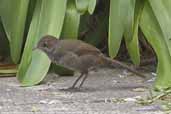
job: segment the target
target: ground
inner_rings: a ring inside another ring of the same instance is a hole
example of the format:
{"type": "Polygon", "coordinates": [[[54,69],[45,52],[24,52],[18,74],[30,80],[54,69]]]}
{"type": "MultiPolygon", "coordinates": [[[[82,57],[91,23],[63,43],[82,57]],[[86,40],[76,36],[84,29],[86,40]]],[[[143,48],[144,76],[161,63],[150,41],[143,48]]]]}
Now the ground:
{"type": "Polygon", "coordinates": [[[39,85],[31,87],[21,87],[19,83],[15,77],[1,78],[0,81],[0,114],[32,114],[163,114],[163,110],[161,108],[159,104],[155,104],[145,105],[139,104],[136,99],[145,98],[149,95],[149,89],[152,85],[154,76],[152,76],[151,72],[145,74],[149,76],[146,80],[139,77],[135,77],[135,76],[122,69],[117,69],[113,70],[109,69],[103,69],[96,72],[91,72],[83,87],[80,91],[63,91],[59,89],[70,87],[79,74],[77,73],[73,76],[63,76],[61,77],[55,74],[51,73],[47,75],[45,80],[39,85]]]}

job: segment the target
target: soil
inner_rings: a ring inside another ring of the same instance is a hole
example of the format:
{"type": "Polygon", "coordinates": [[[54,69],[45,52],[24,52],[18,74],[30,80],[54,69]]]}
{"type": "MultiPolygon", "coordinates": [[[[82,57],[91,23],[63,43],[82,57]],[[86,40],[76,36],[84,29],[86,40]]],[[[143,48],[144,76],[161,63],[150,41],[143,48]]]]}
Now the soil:
{"type": "Polygon", "coordinates": [[[150,90],[152,86],[154,77],[151,72],[143,72],[150,77],[145,80],[130,73],[125,70],[121,69],[102,69],[95,72],[91,72],[88,78],[83,86],[80,90],[72,91],[64,91],[60,89],[62,89],[70,87],[74,81],[79,75],[77,72],[74,76],[63,76],[61,77],[56,74],[52,73],[48,74],[45,79],[42,83],[36,86],[28,87],[21,87],[20,84],[15,77],[0,78],[0,114],[21,114],[19,113],[26,114],[163,114],[164,112],[159,103],[155,103],[148,105],[144,105],[137,103],[137,99],[145,98],[150,95],[150,90]]]}

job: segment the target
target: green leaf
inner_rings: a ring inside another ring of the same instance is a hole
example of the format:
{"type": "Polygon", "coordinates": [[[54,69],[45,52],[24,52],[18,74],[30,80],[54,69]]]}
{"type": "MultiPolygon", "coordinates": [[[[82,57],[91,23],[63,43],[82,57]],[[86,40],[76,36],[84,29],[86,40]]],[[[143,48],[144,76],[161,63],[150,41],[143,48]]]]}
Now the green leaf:
{"type": "Polygon", "coordinates": [[[87,10],[89,6],[88,7],[89,3],[90,0],[75,0],[75,3],[74,2],[74,0],[70,0],[67,2],[70,2],[69,5],[70,3],[77,5],[75,6],[79,13],[84,14],[87,10]]]}
{"type": "Polygon", "coordinates": [[[89,0],[88,10],[89,14],[93,14],[94,11],[96,6],[96,0],[89,0]]]}
{"type": "Polygon", "coordinates": [[[157,74],[157,78],[155,82],[155,87],[157,90],[161,90],[170,88],[171,86],[171,69],[170,71],[171,65],[171,60],[168,47],[166,44],[163,33],[159,24],[153,12],[151,7],[148,2],[145,5],[144,9],[142,13],[142,17],[140,22],[140,26],[142,30],[142,31],[146,37],[146,38],[148,41],[152,46],[156,53],[158,59],[157,74]]]}
{"type": "Polygon", "coordinates": [[[59,38],[62,28],[64,19],[67,1],[68,0],[37,0],[37,1],[31,24],[30,27],[24,51],[20,66],[19,67],[19,72],[17,73],[17,77],[20,82],[24,85],[29,86],[36,84],[38,84],[44,77],[48,71],[50,65],[50,61],[49,60],[45,54],[40,54],[40,53],[36,51],[32,57],[32,51],[33,47],[35,47],[37,43],[40,39],[43,36],[48,34],[51,35],[55,36],[59,38]],[[38,63],[43,63],[41,64],[36,64],[38,63]],[[36,63],[33,62],[37,61],[36,62],[36,63]],[[47,64],[42,64],[45,63],[47,64]]]}
{"type": "Polygon", "coordinates": [[[140,0],[136,0],[135,7],[134,17],[133,22],[134,20],[133,24],[134,23],[132,30],[132,34],[133,33],[131,37],[132,37],[132,40],[128,40],[131,38],[128,38],[130,35],[125,34],[126,39],[125,43],[126,41],[126,45],[130,56],[134,64],[139,65],[140,63],[140,57],[139,46],[138,35],[139,21],[141,17],[144,5],[144,1],[140,0]]]}
{"type": "Polygon", "coordinates": [[[1,17],[0,20],[0,55],[3,56],[1,55],[5,56],[9,56],[10,54],[10,52],[8,40],[6,37],[5,31],[2,24],[1,17]]]}
{"type": "Polygon", "coordinates": [[[127,0],[127,7],[125,7],[126,11],[125,10],[125,15],[126,15],[123,23],[125,24],[125,28],[124,32],[125,40],[127,41],[131,41],[133,39],[133,35],[134,23],[134,14],[135,6],[136,4],[134,3],[136,3],[135,0],[127,0]]]}
{"type": "MultiPolygon", "coordinates": [[[[87,11],[90,13],[88,14],[93,14],[94,11],[96,6],[96,0],[75,0],[76,8],[77,9],[79,13],[83,14],[87,11]]],[[[73,0],[71,0],[71,1],[72,1],[73,0]]]]}
{"type": "Polygon", "coordinates": [[[5,29],[6,34],[9,41],[10,47],[10,51],[12,59],[14,63],[18,63],[20,58],[22,46],[25,23],[27,12],[29,1],[30,0],[0,0],[0,9],[2,10],[0,14],[1,14],[2,22],[5,29]]]}
{"type": "Polygon", "coordinates": [[[24,35],[24,42],[26,40],[28,32],[29,32],[30,23],[31,23],[33,15],[35,8],[37,0],[30,0],[28,8],[27,16],[26,21],[24,35]]]}
{"type": "Polygon", "coordinates": [[[170,8],[171,4],[171,1],[169,0],[149,0],[149,2],[151,6],[155,16],[160,26],[164,36],[164,39],[169,50],[170,56],[171,54],[171,31],[170,33],[171,27],[171,6],[170,8]]]}
{"type": "Polygon", "coordinates": [[[80,13],[77,11],[74,0],[70,0],[69,2],[68,0],[66,13],[65,18],[65,19],[63,27],[61,36],[64,40],[66,38],[73,39],[77,39],[79,27],[80,19],[80,13]]]}
{"type": "Polygon", "coordinates": [[[47,72],[49,68],[51,62],[50,61],[50,60],[46,54],[39,50],[35,50],[34,52],[33,50],[32,57],[33,58],[31,63],[27,71],[23,80],[22,81],[22,85],[25,86],[29,86],[39,83],[42,79],[43,81],[43,79],[47,72]],[[37,57],[39,56],[40,58],[37,57]],[[41,58],[41,62],[40,60],[41,58]]]}
{"type": "Polygon", "coordinates": [[[125,19],[127,16],[128,11],[127,10],[128,5],[130,1],[128,0],[111,0],[110,3],[110,8],[109,25],[109,38],[108,42],[109,50],[109,54],[112,58],[115,57],[118,52],[122,38],[123,34],[125,30],[125,19]]]}

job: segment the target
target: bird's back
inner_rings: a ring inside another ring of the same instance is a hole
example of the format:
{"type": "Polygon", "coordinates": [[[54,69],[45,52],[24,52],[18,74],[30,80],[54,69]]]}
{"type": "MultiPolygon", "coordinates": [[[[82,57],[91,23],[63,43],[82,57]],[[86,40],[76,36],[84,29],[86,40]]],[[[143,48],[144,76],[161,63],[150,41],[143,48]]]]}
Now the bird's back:
{"type": "Polygon", "coordinates": [[[66,51],[70,51],[78,55],[79,56],[90,54],[94,54],[93,55],[97,54],[101,54],[100,50],[93,46],[89,44],[79,40],[74,40],[70,39],[72,40],[61,40],[59,46],[61,43],[61,49],[64,49],[66,51]]]}

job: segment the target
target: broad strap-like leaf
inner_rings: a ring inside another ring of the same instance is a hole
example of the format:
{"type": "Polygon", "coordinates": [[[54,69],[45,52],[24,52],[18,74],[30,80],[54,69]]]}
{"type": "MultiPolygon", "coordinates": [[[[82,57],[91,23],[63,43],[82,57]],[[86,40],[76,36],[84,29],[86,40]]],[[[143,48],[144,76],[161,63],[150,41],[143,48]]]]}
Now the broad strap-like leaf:
{"type": "Polygon", "coordinates": [[[134,26],[134,15],[136,4],[136,0],[128,0],[126,1],[127,5],[125,8],[125,16],[126,14],[124,21],[123,22],[125,25],[124,32],[125,40],[127,41],[131,41],[133,38],[133,34],[134,30],[133,32],[134,26]]]}
{"type": "Polygon", "coordinates": [[[23,38],[25,26],[26,17],[28,8],[29,0],[0,0],[0,13],[2,21],[7,37],[9,41],[11,57],[14,63],[18,63],[20,59],[22,46],[23,44],[23,38]]]}
{"type": "Polygon", "coordinates": [[[32,58],[31,64],[30,64],[28,69],[21,82],[22,86],[29,86],[37,84],[42,80],[44,79],[44,77],[48,71],[48,70],[50,66],[51,62],[47,55],[41,51],[39,50],[35,50],[34,52],[33,50],[32,56],[33,60],[32,58]]]}
{"type": "Polygon", "coordinates": [[[141,29],[149,43],[151,44],[156,53],[158,61],[157,72],[157,78],[155,82],[155,87],[157,90],[161,90],[170,88],[171,86],[171,58],[169,52],[168,46],[166,44],[162,30],[162,29],[159,24],[153,12],[151,7],[148,2],[145,5],[144,10],[143,10],[141,19],[140,24],[141,29]]]}
{"type": "Polygon", "coordinates": [[[88,10],[89,14],[93,14],[94,11],[96,6],[96,0],[89,0],[88,10]]]}
{"type": "Polygon", "coordinates": [[[89,5],[89,1],[91,0],[71,0],[67,1],[75,5],[75,7],[80,14],[84,14],[87,10],[89,5]],[[74,3],[74,1],[75,1],[75,2],[74,3]]]}
{"type": "Polygon", "coordinates": [[[120,47],[120,45],[124,31],[125,31],[125,23],[127,16],[128,10],[127,12],[128,3],[131,1],[127,0],[111,0],[110,3],[110,7],[109,24],[109,33],[108,37],[109,36],[108,40],[109,54],[112,58],[116,56],[120,47]]]}
{"type": "MultiPolygon", "coordinates": [[[[96,6],[96,0],[78,0],[74,0],[76,4],[76,9],[77,9],[79,13],[83,14],[88,11],[90,13],[88,14],[93,14],[94,11],[96,6]]],[[[73,0],[71,0],[68,2],[72,1],[74,1],[73,0]]]]}
{"type": "Polygon", "coordinates": [[[169,50],[170,56],[171,54],[171,0],[149,0],[149,2],[151,6],[155,16],[161,28],[162,33],[163,31],[164,39],[165,41],[169,50]]]}
{"type": "MultiPolygon", "coordinates": [[[[139,46],[138,33],[139,25],[139,21],[141,17],[144,6],[145,1],[143,0],[144,1],[140,0],[136,0],[135,4],[134,13],[133,25],[132,32],[132,37],[130,33],[130,35],[126,34],[123,36],[125,36],[125,40],[126,46],[128,50],[129,56],[130,54],[131,60],[132,60],[134,64],[139,65],[140,63],[140,55],[139,46]],[[133,38],[130,40],[129,36],[130,38],[130,36],[133,38]]],[[[128,32],[132,30],[128,30],[126,31],[128,32]]],[[[128,29],[129,29],[129,27],[127,27],[128,29]]],[[[132,4],[131,6],[133,6],[132,4]]],[[[131,26],[130,28],[131,29],[131,26]]]]}
{"type": "Polygon", "coordinates": [[[79,27],[80,19],[80,14],[76,7],[75,1],[73,0],[69,0],[67,4],[67,7],[65,17],[64,23],[61,36],[63,39],[68,39],[66,38],[73,39],[77,39],[79,27]]]}
{"type": "Polygon", "coordinates": [[[19,67],[19,70],[17,74],[17,77],[22,84],[23,85],[30,86],[36,84],[38,84],[44,77],[48,71],[50,64],[50,62],[46,55],[36,51],[32,53],[33,46],[34,48],[41,37],[48,34],[51,35],[55,36],[58,38],[59,38],[62,28],[64,19],[67,2],[67,0],[37,0],[36,6],[31,23],[24,51],[21,63],[19,67]]]}

